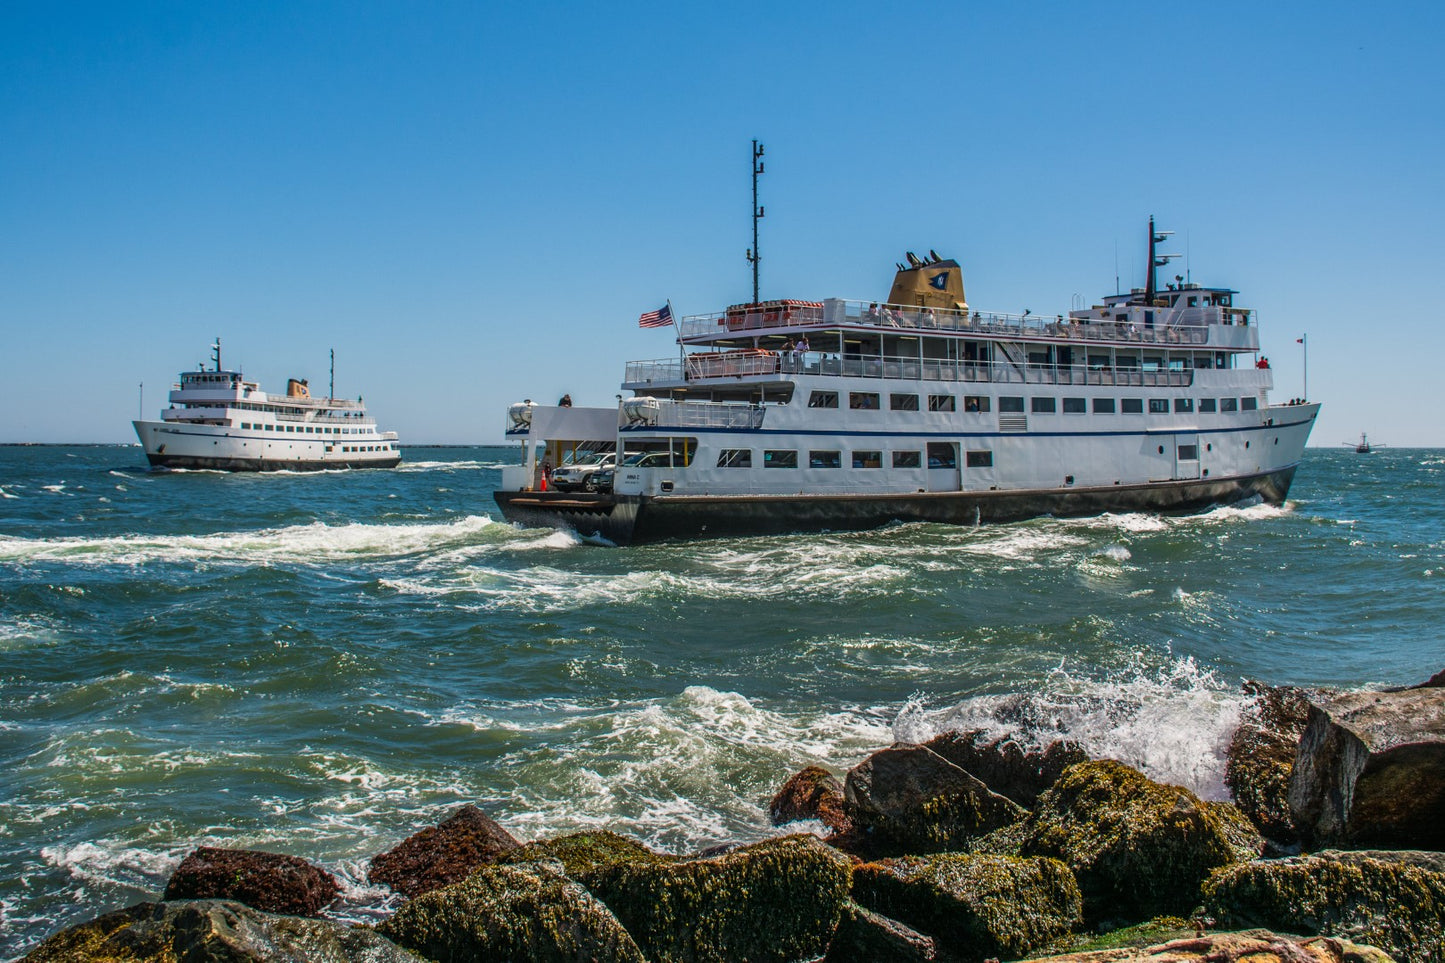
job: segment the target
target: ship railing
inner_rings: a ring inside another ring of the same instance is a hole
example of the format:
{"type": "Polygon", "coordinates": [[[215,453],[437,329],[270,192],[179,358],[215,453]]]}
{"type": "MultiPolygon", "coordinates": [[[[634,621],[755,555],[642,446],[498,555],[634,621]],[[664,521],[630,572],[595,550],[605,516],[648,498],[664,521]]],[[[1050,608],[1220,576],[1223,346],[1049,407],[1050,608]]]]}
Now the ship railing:
{"type": "Polygon", "coordinates": [[[655,427],[674,428],[718,428],[756,430],[763,426],[766,409],[758,405],[742,403],[714,402],[690,402],[659,399],[657,407],[641,412],[637,420],[623,426],[623,430],[655,427]]]}
{"type": "Polygon", "coordinates": [[[808,329],[845,326],[916,332],[943,331],[975,334],[979,336],[1104,341],[1147,344],[1207,344],[1209,325],[1143,326],[1108,320],[1097,321],[1060,316],[1044,316],[946,309],[835,299],[824,300],[821,307],[796,307],[786,310],[760,305],[681,318],[680,333],[683,340],[718,339],[740,332],[756,332],[771,329],[808,329]]]}

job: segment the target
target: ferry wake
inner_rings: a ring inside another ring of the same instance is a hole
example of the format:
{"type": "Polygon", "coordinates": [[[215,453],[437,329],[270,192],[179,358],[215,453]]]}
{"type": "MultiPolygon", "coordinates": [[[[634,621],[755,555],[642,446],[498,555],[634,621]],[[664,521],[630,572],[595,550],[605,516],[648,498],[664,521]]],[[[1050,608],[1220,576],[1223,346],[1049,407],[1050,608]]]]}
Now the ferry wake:
{"type": "Polygon", "coordinates": [[[401,460],[397,433],[380,431],[360,400],[311,397],[306,380],[289,379],[285,396],[270,395],[253,382],[246,381],[240,371],[222,368],[220,339],[212,345],[213,368],[182,372],[158,421],[135,420],[133,424],[150,464],[154,467],[238,471],[260,471],[395,467],[401,460]]]}
{"type": "Polygon", "coordinates": [[[884,302],[779,300],[734,305],[721,312],[672,319],[670,307],[644,316],[644,327],[660,316],[676,328],[679,358],[627,363],[622,398],[614,409],[512,404],[505,435],[522,443],[522,464],[506,468],[495,499],[504,517],[522,525],[566,528],[621,544],[679,538],[872,528],[898,520],[970,524],[1115,512],[1188,512],[1254,497],[1276,504],[1285,499],[1320,406],[1300,399],[1271,405],[1272,371],[1262,356],[1254,312],[1235,303],[1236,291],[1186,282],[1181,276],[1157,288],[1156,269],[1169,263],[1151,217],[1146,285],[1086,308],[1046,317],[971,310],[957,260],[908,253],[884,302]],[[550,470],[611,453],[618,463],[587,473],[582,491],[545,490],[550,470]]]}

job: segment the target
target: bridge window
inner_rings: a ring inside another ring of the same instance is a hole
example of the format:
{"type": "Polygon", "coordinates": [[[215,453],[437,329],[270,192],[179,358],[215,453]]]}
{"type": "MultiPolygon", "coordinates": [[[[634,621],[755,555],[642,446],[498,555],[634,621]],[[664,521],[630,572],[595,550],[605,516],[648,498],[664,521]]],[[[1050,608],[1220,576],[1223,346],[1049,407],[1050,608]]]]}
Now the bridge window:
{"type": "Polygon", "coordinates": [[[1093,411],[1097,414],[1115,414],[1115,399],[1111,398],[1095,398],[1093,401],[1093,411]]]}
{"type": "Polygon", "coordinates": [[[1257,399],[1253,397],[1245,397],[1240,399],[1241,406],[1241,410],[1246,411],[1252,411],[1257,410],[1257,399]]]}
{"type": "Polygon", "coordinates": [[[1214,413],[1216,410],[1216,400],[1212,398],[1200,398],[1198,404],[1198,411],[1201,413],[1214,413]]]}
{"type": "Polygon", "coordinates": [[[763,450],[763,468],[797,468],[797,452],[793,450],[763,450]]]}
{"type": "Polygon", "coordinates": [[[966,452],[966,467],[971,468],[989,468],[993,467],[993,460],[991,450],[979,450],[966,452]]]}
{"type": "Polygon", "coordinates": [[[1086,400],[1083,398],[1063,398],[1063,413],[1077,413],[1081,414],[1086,413],[1086,400]]]}
{"type": "Polygon", "coordinates": [[[1221,412],[1236,412],[1238,409],[1238,399],[1232,398],[1223,398],[1219,399],[1220,409],[1221,412]]]}
{"type": "Polygon", "coordinates": [[[1052,397],[1033,397],[1031,400],[1031,409],[1033,413],[1056,413],[1056,399],[1052,397]]]}
{"type": "Polygon", "coordinates": [[[1143,409],[1142,399],[1136,398],[1125,398],[1120,400],[1121,410],[1122,413],[1142,413],[1143,409]]]}
{"type": "Polygon", "coordinates": [[[922,466],[920,452],[915,451],[894,451],[892,454],[892,466],[895,468],[917,468],[922,466]]]}
{"type": "Polygon", "coordinates": [[[895,393],[890,395],[890,409],[897,411],[916,411],[920,410],[918,394],[901,394],[895,393]]]}
{"type": "Polygon", "coordinates": [[[852,456],[852,468],[875,469],[882,467],[882,453],[878,451],[853,451],[852,456]]]}
{"type": "Polygon", "coordinates": [[[1156,399],[1149,399],[1149,413],[1156,414],[1167,413],[1169,409],[1168,403],[1168,399],[1156,399]]]}
{"type": "Polygon", "coordinates": [[[1000,413],[1023,413],[1025,409],[1024,406],[1024,399],[1021,397],[999,397],[999,409],[1000,413]]]}
{"type": "Polygon", "coordinates": [[[964,408],[965,412],[989,412],[991,399],[987,396],[965,396],[964,408]]]}
{"type": "Polygon", "coordinates": [[[726,449],[720,451],[717,464],[719,468],[751,468],[751,449],[726,449]]]}
{"type": "Polygon", "coordinates": [[[1174,411],[1177,413],[1189,413],[1194,410],[1193,399],[1189,398],[1176,398],[1174,401],[1174,411]]]}
{"type": "Polygon", "coordinates": [[[929,395],[929,410],[937,412],[951,412],[956,411],[956,400],[954,396],[946,394],[944,395],[929,395]]]}
{"type": "Polygon", "coordinates": [[[809,451],[809,468],[841,468],[841,452],[833,450],[809,451]]]}

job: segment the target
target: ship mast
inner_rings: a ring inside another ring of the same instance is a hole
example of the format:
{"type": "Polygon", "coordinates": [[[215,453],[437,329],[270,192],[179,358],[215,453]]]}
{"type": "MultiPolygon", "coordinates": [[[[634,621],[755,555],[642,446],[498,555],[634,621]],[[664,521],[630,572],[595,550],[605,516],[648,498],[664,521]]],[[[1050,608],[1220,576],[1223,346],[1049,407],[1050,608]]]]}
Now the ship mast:
{"type": "Polygon", "coordinates": [[[764,173],[764,165],[761,159],[764,153],[764,148],[755,138],[752,143],[752,197],[753,247],[746,252],[747,261],[752,265],[753,281],[753,294],[752,303],[759,304],[759,262],[761,258],[759,251],[759,236],[758,221],[765,216],[764,208],[758,205],[758,176],[764,173]]]}
{"type": "Polygon", "coordinates": [[[1171,260],[1181,256],[1177,254],[1158,255],[1156,249],[1156,245],[1164,241],[1175,232],[1169,231],[1155,231],[1155,218],[1151,215],[1149,222],[1149,239],[1148,268],[1144,296],[1146,304],[1152,306],[1157,292],[1155,268],[1161,266],[1165,266],[1171,260]]]}

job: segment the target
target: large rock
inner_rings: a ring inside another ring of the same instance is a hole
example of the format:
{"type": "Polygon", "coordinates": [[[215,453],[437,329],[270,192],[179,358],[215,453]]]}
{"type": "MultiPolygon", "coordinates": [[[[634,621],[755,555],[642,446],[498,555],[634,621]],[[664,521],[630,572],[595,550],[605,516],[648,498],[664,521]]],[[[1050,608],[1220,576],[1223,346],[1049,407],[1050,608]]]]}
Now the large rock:
{"type": "Polygon", "coordinates": [[[1389,956],[1376,948],[1358,945],[1346,940],[1322,937],[1305,938],[1284,936],[1264,931],[1252,931],[1243,933],[1214,933],[1143,947],[1093,951],[1029,959],[1020,963],[1394,963],[1389,956]]]}
{"type": "Polygon", "coordinates": [[[1055,741],[1041,750],[1025,751],[1017,742],[1007,739],[985,740],[983,730],[974,731],[945,733],[928,741],[925,746],[980,780],[993,792],[1006,797],[1025,808],[1031,808],[1040,794],[1052,786],[1066,768],[1088,760],[1088,756],[1075,742],[1055,741]]]}
{"type": "Polygon", "coordinates": [[[812,835],[793,835],[742,847],[715,858],[668,862],[640,859],[617,861],[580,874],[577,879],[608,906],[635,939],[651,963],[691,963],[742,960],[779,963],[822,956],[847,901],[851,878],[851,861],[812,835]]]}
{"type": "Polygon", "coordinates": [[[1214,873],[1203,887],[1205,910],[1223,926],[1262,926],[1289,931],[1343,936],[1378,947],[1405,963],[1435,963],[1445,957],[1445,876],[1404,862],[1368,858],[1346,859],[1305,856],[1286,859],[1260,861],[1227,867],[1214,873]]]}
{"type": "Polygon", "coordinates": [[[495,862],[498,857],[519,847],[520,843],[502,827],[474,806],[466,805],[438,825],[421,830],[392,849],[373,858],[368,876],[369,881],[386,885],[408,897],[413,898],[431,890],[460,881],[480,866],[495,862]]]}
{"type": "Polygon", "coordinates": [[[329,921],[267,914],[236,902],[202,900],[139,904],[67,929],[51,937],[24,958],[24,963],[273,963],[418,963],[417,958],[372,930],[329,921]]]}
{"type": "Polygon", "coordinates": [[[499,857],[498,863],[509,864],[554,860],[561,863],[565,872],[574,879],[583,880],[604,867],[625,862],[669,863],[677,861],[677,857],[655,852],[641,843],[610,831],[593,831],[528,843],[499,857]]]}
{"type": "Polygon", "coordinates": [[[849,902],[835,930],[823,963],[933,963],[940,959],[937,941],[897,921],[849,902]]]}
{"type": "Polygon", "coordinates": [[[410,900],[377,928],[380,933],[433,961],[484,960],[500,963],[572,963],[576,961],[601,960],[619,963],[644,963],[643,955],[628,932],[602,903],[563,873],[558,863],[482,866],[462,882],[437,889],[410,900]]]}
{"type": "Polygon", "coordinates": [[[1231,808],[1209,805],[1184,788],[1156,783],[1119,762],[1099,761],[1072,766],[1041,799],[1014,837],[1020,854],[1059,858],[1075,872],[1084,898],[1086,914],[1093,919],[1142,919],[1159,915],[1185,915],[1197,904],[1200,882],[1215,868],[1254,857],[1261,842],[1242,845],[1244,830],[1231,808]]]}
{"type": "Polygon", "coordinates": [[[1354,847],[1373,845],[1391,848],[1445,849],[1445,689],[1434,686],[1393,692],[1349,692],[1313,702],[1289,786],[1289,800],[1297,826],[1313,845],[1347,844],[1354,847]]]}
{"type": "Polygon", "coordinates": [[[201,847],[189,854],[180,864],[169,879],[163,895],[165,901],[197,899],[233,900],[265,912],[314,917],[337,897],[341,889],[332,874],[295,856],[256,851],[201,847]]]}
{"type": "Polygon", "coordinates": [[[1245,690],[1255,696],[1233,736],[1227,752],[1224,780],[1241,810],[1270,841],[1289,847],[1299,840],[1288,799],[1289,783],[1300,741],[1308,719],[1309,701],[1305,690],[1292,687],[1270,687],[1248,682],[1245,690]]]}
{"type": "Polygon", "coordinates": [[[980,961],[989,957],[1015,958],[1047,944],[1065,934],[1081,922],[1081,896],[1072,872],[1059,860],[954,853],[884,860],[855,868],[853,894],[857,903],[937,939],[942,950],[963,960],[980,961]]]}
{"type": "Polygon", "coordinates": [[[775,826],[802,819],[817,819],[836,832],[847,832],[852,826],[845,813],[842,786],[833,775],[821,767],[809,766],[788,779],[769,803],[769,817],[775,826]]]}
{"type": "Polygon", "coordinates": [[[900,743],[871,755],[847,774],[845,790],[846,812],[860,832],[871,837],[878,853],[917,854],[967,849],[970,840],[1021,819],[1025,811],[1012,801],[989,790],[983,782],[924,746],[900,743]]]}

